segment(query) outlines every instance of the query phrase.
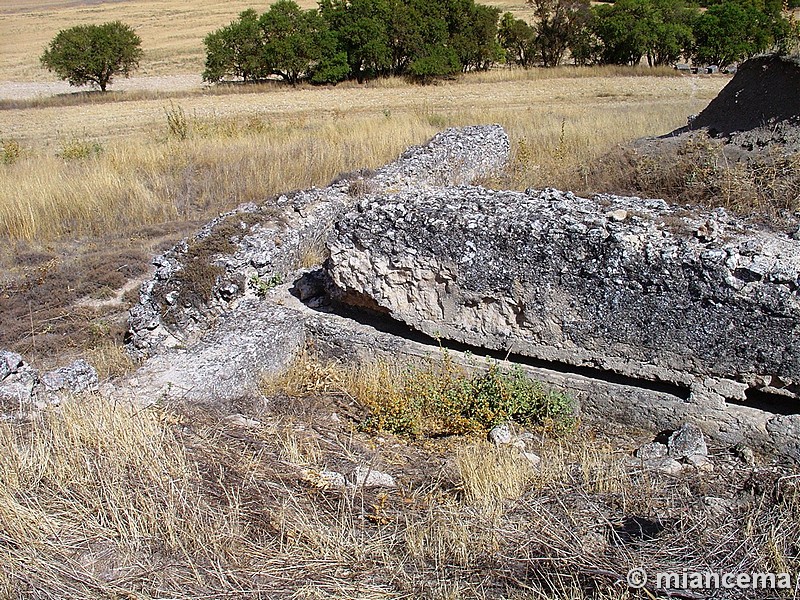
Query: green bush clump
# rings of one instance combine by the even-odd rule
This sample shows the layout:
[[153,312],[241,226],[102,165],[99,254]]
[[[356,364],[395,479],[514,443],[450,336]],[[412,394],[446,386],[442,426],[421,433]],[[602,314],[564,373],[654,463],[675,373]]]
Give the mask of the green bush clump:
[[541,383],[530,379],[518,366],[506,371],[496,364],[492,364],[487,371],[471,375],[454,363],[445,351],[441,360],[422,367],[407,368],[396,385],[385,385],[364,402],[371,411],[363,426],[370,430],[381,430],[410,435],[447,435],[486,431],[499,424],[511,421],[527,427],[534,427],[553,435],[562,435],[575,429],[576,421],[573,398],[563,392],[547,389]]

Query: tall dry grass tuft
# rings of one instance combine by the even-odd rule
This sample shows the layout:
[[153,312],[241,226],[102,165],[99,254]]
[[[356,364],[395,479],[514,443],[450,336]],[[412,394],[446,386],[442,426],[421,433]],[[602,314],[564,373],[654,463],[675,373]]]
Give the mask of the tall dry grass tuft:
[[234,545],[243,535],[234,510],[222,512],[212,509],[203,489],[203,477],[174,432],[169,414],[154,408],[149,409],[123,404],[115,404],[94,396],[72,398],[49,409],[26,426],[0,422],[0,529],[3,541],[0,545],[0,558],[8,579],[46,587],[46,579],[58,579],[60,574],[50,572],[54,563],[69,568],[69,557],[74,549],[96,547],[98,552],[156,553],[191,562],[201,557],[226,556],[236,549]]
[[338,121],[300,122],[288,125],[274,125],[255,119],[224,119],[198,120],[188,124],[185,139],[165,136],[160,139],[105,143],[99,152],[69,160],[40,151],[3,168],[5,177],[0,178],[0,236],[27,240],[74,236],[92,236],[135,229],[142,226],[176,219],[189,220],[208,216],[248,201],[260,202],[279,192],[327,184],[337,174],[363,167],[374,167],[389,161],[409,145],[421,142],[436,131],[431,125],[412,117],[383,118],[349,118]]
[[136,361],[132,359],[122,344],[113,340],[104,340],[94,343],[87,351],[87,359],[90,363],[97,370],[100,380],[105,380],[125,375],[133,371],[136,367]]
[[506,502],[518,500],[533,482],[536,477],[536,470],[530,461],[523,456],[517,448],[505,446],[495,447],[486,442],[462,448],[456,455],[456,465],[460,479],[465,502],[469,505],[475,506],[492,513],[500,512]]

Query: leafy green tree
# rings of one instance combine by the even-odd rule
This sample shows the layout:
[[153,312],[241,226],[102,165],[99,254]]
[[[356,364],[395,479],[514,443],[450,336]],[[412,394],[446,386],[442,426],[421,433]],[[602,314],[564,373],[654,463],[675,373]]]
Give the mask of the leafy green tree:
[[652,27],[653,7],[650,0],[618,0],[613,4],[596,6],[595,11],[594,32],[602,43],[601,62],[609,64],[625,64],[634,65],[639,63],[650,45],[652,38]]
[[270,72],[264,61],[264,43],[257,12],[251,8],[242,12],[238,20],[206,36],[204,40],[206,51],[206,66],[203,76],[203,81],[218,82],[227,77],[239,77],[245,82],[263,80]]
[[75,87],[93,83],[104,92],[116,75],[128,76],[137,68],[142,55],[141,40],[131,27],[119,21],[115,21],[97,25],[80,25],[59,32],[39,59],[43,66]]
[[591,5],[580,3],[571,14],[573,25],[569,45],[570,55],[575,65],[584,66],[598,62],[601,53],[602,45],[593,28],[595,16],[592,10]]
[[646,51],[649,66],[657,66],[670,65],[678,61],[681,57],[690,55],[694,41],[693,27],[698,14],[695,8],[686,5],[683,0],[652,0],[654,9],[652,13],[651,30],[651,38]]
[[441,0],[443,8],[446,12],[449,31],[449,40],[448,45],[455,51],[463,71],[476,70],[486,70],[503,57],[503,51],[497,40],[497,25],[500,14],[499,9],[475,3],[474,0]]
[[586,26],[586,14],[589,8],[589,0],[529,0],[533,6],[536,19],[536,45],[539,58],[545,67],[557,66],[560,62],[578,34],[580,29]]
[[325,52],[321,59],[313,69],[311,73],[310,81],[315,84],[335,84],[348,78],[350,73],[350,68],[347,59],[347,54],[339,50],[334,43],[331,47],[333,51]]
[[537,39],[536,30],[522,19],[515,18],[512,13],[508,12],[501,17],[498,29],[498,40],[506,55],[506,60],[511,60],[521,67],[526,68],[533,66],[536,58],[537,48],[536,43]]
[[320,12],[332,31],[336,34],[339,48],[346,54],[350,75],[354,77],[361,83],[368,79],[387,73],[392,65],[389,31],[386,24],[390,21],[390,4],[385,0],[320,0]]
[[[435,5],[424,0],[390,0],[389,19],[387,25],[391,58],[390,72],[395,75],[401,75],[406,73],[411,62],[417,57],[421,57],[431,44],[426,42],[427,30],[432,27],[429,23],[431,9],[435,9]],[[446,22],[437,14],[431,16],[439,22],[439,32],[433,33],[438,43],[443,30],[445,40],[447,36]]]
[[450,76],[460,72],[461,65],[455,52],[453,49],[445,46],[432,46],[428,51],[411,62],[408,68],[408,72],[412,78],[426,83],[432,79]]
[[685,0],[617,0],[616,4],[599,6],[594,9],[595,15],[593,29],[602,45],[601,61],[607,63],[637,65],[645,55],[650,66],[664,65],[674,63],[682,56],[690,56],[694,39],[693,28],[698,14],[697,9],[686,4]]
[[734,0],[711,5],[695,22],[694,34],[696,41],[694,49],[694,58],[696,62],[724,66],[743,60],[769,48],[789,33],[790,29],[789,23],[781,14],[780,6],[774,2],[766,2],[758,0]]
[[259,25],[263,38],[263,47],[262,56],[264,64],[271,73],[279,76],[292,85],[296,85],[302,77],[309,75],[325,56],[335,55],[336,43],[325,22],[316,10],[303,10],[292,0],[278,0],[270,9],[259,18]]

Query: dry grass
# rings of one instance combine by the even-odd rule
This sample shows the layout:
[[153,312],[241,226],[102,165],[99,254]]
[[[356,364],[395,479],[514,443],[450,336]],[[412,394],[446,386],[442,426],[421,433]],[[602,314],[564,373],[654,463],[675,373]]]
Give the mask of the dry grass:
[[[416,86],[285,90],[228,96],[199,96],[166,107],[162,101],[144,100],[105,105],[19,109],[0,112],[0,126],[21,148],[13,164],[0,165],[5,175],[0,181],[0,234],[11,238],[38,239],[88,235],[177,219],[201,218],[247,201],[257,201],[284,190],[324,185],[338,173],[382,164],[398,155],[408,145],[421,142],[445,126],[497,121],[509,129],[518,159],[514,178],[521,185],[554,185],[567,166],[592,159],[615,144],[641,135],[663,133],[684,123],[687,114],[697,111],[718,89],[723,80],[645,77],[603,77],[544,79],[536,84],[523,80],[481,83],[472,79],[425,88]],[[168,115],[180,108],[186,127],[179,136],[168,125]]]
[[603,191],[643,197],[661,197],[673,202],[692,205],[721,206],[738,214],[764,220],[769,223],[778,224],[800,209],[800,161],[796,155],[774,148],[743,161],[734,148],[726,148],[720,141],[711,139],[702,131],[684,138],[665,141],[655,149],[618,148],[575,169],[572,179],[573,189]]
[[518,449],[511,447],[495,447],[487,442],[463,447],[455,457],[456,465],[461,481],[465,503],[492,512],[501,511],[504,504],[510,501],[518,501],[536,478],[536,470],[528,460],[522,460]]
[[[244,536],[237,519],[237,508],[232,497],[228,512],[213,511],[203,489],[201,474],[172,429],[169,415],[157,410],[111,404],[103,400],[90,398],[65,401],[59,410],[50,410],[28,426],[0,423],[0,447],[4,458],[0,471],[0,528],[3,538],[0,551],[6,577],[20,592],[41,590],[60,591],[66,597],[80,596],[79,591],[113,590],[115,586],[105,587],[99,580],[115,570],[115,560],[127,555],[174,556],[189,560],[199,556],[220,557],[236,551],[235,541]],[[70,583],[70,573],[81,573],[88,577]],[[83,564],[75,559],[77,553],[94,560]]]
[[[470,438],[441,438],[414,445],[395,438],[377,439],[353,430],[348,398],[282,401],[244,407],[245,425],[209,412],[177,412],[156,406],[142,408],[90,396],[68,399],[27,423],[0,422],[0,561],[0,592],[4,597],[123,598],[295,597],[300,598],[497,598],[565,600],[616,600],[645,598],[617,583],[631,565],[677,570],[796,571],[798,565],[793,546],[798,534],[796,478],[779,470],[731,468],[722,454],[713,457],[724,469],[720,475],[669,477],[642,473],[624,463],[631,448],[581,431],[566,442],[534,441],[543,466],[534,472],[516,449],[489,447]],[[308,474],[328,468],[343,472],[352,464],[370,464],[399,478],[399,488],[383,490],[318,486]],[[330,389],[330,376],[305,378],[315,388]],[[643,537],[633,524],[653,522],[657,528]],[[706,497],[720,498],[732,508],[710,509]],[[333,410],[343,417],[333,422],[329,417]]]
[[4,167],[7,175],[0,184],[0,235],[13,238],[38,239],[66,236],[95,236],[105,232],[176,220],[190,220],[210,215],[248,201],[260,201],[281,191],[324,185],[338,173],[364,166],[377,166],[393,157],[405,146],[430,136],[433,130],[429,124],[402,117],[386,124],[378,120],[351,119],[302,125],[273,125],[257,118],[196,122],[188,139],[167,138],[164,119],[162,139],[146,143],[112,143],[94,142],[102,151],[65,161],[61,147],[52,153],[40,153]]

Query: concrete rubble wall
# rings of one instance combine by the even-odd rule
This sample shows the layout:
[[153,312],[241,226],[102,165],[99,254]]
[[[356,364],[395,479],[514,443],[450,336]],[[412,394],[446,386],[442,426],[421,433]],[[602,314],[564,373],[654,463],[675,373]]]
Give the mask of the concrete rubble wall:
[[517,192],[493,191],[477,187],[447,187],[415,194],[405,192],[379,198],[366,198],[340,218],[331,237],[328,270],[341,302],[383,313],[429,335],[545,361],[562,370],[566,364],[653,382],[667,382],[684,389],[693,402],[702,397],[718,407],[720,401],[746,402],[754,389],[794,403],[800,390],[800,242],[783,233],[766,231],[719,211],[707,213],[672,208],[662,201],[608,196],[586,199],[554,190]]
[[221,217],[155,260],[156,276],[144,285],[130,321],[129,347],[134,355],[149,357],[131,381],[128,392],[139,398],[172,397],[197,402],[226,402],[257,393],[261,373],[281,371],[307,344],[336,359],[369,360],[381,355],[402,361],[436,352],[437,343],[464,345],[477,357],[492,351],[521,364],[533,377],[571,392],[579,400],[583,414],[655,429],[673,428],[690,419],[720,443],[749,442],[755,449],[800,458],[800,421],[794,408],[800,388],[799,306],[800,242],[781,232],[770,231],[726,214],[668,206],[664,201],[603,195],[588,200],[555,190],[519,192],[493,191],[469,184],[503,167],[508,158],[509,141],[499,125],[448,130],[377,171],[351,174],[327,187],[288,194],[260,206],[248,205]]
[[129,322],[128,349],[138,357],[152,356],[167,348],[183,347],[198,340],[218,315],[228,310],[236,299],[258,292],[258,282],[275,282],[304,264],[323,248],[325,239],[336,218],[364,194],[378,194],[393,190],[419,190],[434,186],[468,183],[478,177],[493,175],[505,165],[509,154],[509,140],[504,130],[498,124],[449,129],[437,135],[425,145],[408,149],[397,159],[374,172],[348,174],[326,187],[285,194],[262,205],[246,204],[215,219],[196,234],[154,259],[155,275],[141,289],[139,302],[132,310]]
[[508,159],[509,143],[505,130],[496,125],[447,129],[424,145],[408,149],[397,160],[373,172],[361,172],[343,176],[326,188],[294,192],[259,205],[249,204],[217,218],[194,235],[153,260],[156,268],[153,278],[142,286],[139,303],[130,311],[128,349],[136,357],[147,359],[131,380],[125,393],[140,399],[172,398],[197,402],[228,402],[257,392],[262,374],[280,372],[309,341],[305,328],[306,317],[298,311],[285,308],[286,298],[275,298],[275,293],[288,295],[292,274],[305,267],[319,266],[326,238],[336,219],[365,194],[381,194],[393,190],[420,190],[439,185],[469,182],[478,177],[491,175],[503,167]]

